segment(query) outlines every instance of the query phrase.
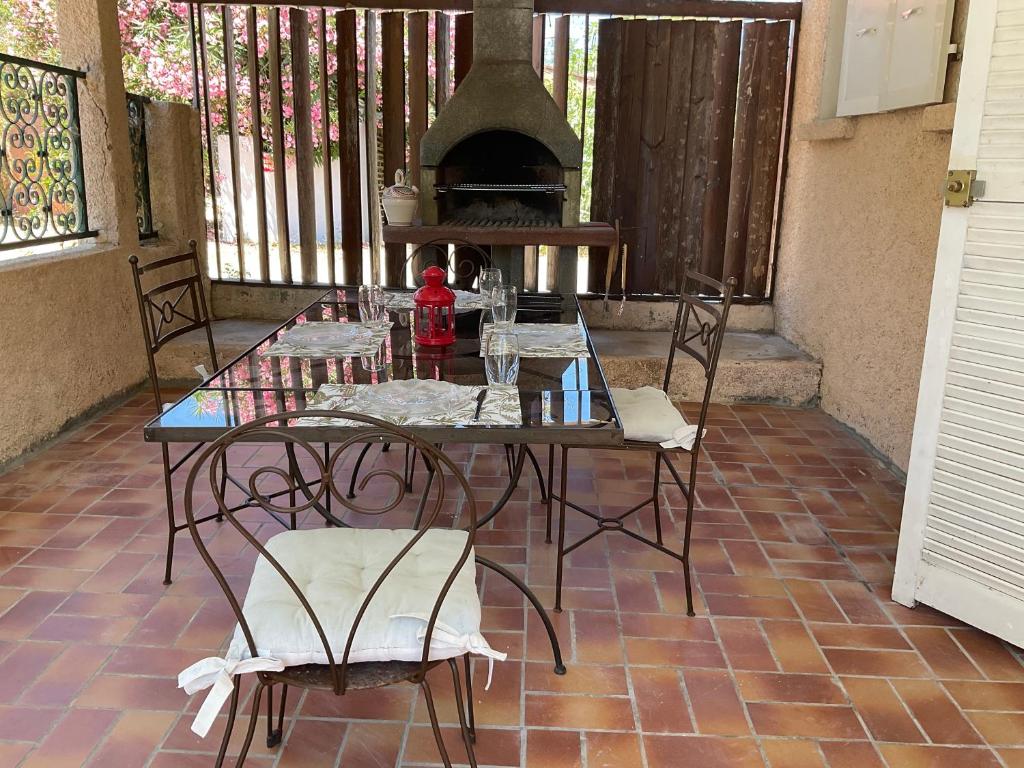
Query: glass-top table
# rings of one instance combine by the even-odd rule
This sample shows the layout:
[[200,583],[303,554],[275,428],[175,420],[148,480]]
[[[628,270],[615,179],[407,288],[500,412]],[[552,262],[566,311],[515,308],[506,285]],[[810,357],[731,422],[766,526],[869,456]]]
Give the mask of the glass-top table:
[[[145,426],[145,440],[155,442],[210,442],[232,428],[273,413],[313,408],[314,395],[323,384],[370,384],[401,379],[436,379],[458,384],[487,386],[484,361],[480,353],[480,310],[457,310],[456,344],[437,350],[415,345],[410,310],[393,310],[388,313],[393,325],[384,344],[385,368],[368,372],[358,355],[326,358],[262,356],[283,332],[297,324],[307,322],[359,322],[357,289],[345,287],[332,290],[232,361]],[[518,382],[522,420],[521,426],[462,425],[458,426],[406,426],[433,443],[566,444],[595,447],[620,445],[624,438],[600,362],[576,298],[549,294],[522,294],[515,322],[520,323],[579,323],[590,358],[523,357]],[[286,428],[311,441],[326,442],[340,438],[349,428],[334,425],[292,426]]]

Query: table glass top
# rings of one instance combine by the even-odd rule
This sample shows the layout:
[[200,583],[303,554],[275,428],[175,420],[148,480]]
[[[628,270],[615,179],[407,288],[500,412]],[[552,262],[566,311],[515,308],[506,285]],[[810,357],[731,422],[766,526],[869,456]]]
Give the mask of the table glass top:
[[[384,369],[369,371],[358,355],[335,357],[262,356],[286,330],[302,322],[359,322],[356,289],[341,288],[333,289],[146,425],[146,439],[165,441],[208,440],[227,429],[282,410],[302,410],[312,407],[314,396],[322,384],[371,384],[402,379],[437,379],[457,384],[487,385],[484,360],[480,353],[480,310],[457,310],[455,345],[433,350],[415,344],[411,311],[389,311],[392,327],[383,345]],[[518,380],[523,423],[520,427],[472,425],[440,429],[457,432],[460,441],[557,442],[574,438],[586,444],[621,443],[621,431],[608,394],[606,382],[576,299],[564,301],[557,295],[525,294],[520,295],[516,323],[578,323],[590,353],[590,358],[523,357]],[[319,436],[323,428],[310,428]],[[436,428],[421,428],[426,433]]]

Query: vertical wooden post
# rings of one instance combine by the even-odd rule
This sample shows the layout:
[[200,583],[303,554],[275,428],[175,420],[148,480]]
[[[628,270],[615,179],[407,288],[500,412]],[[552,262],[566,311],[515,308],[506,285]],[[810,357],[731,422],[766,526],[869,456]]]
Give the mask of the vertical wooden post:
[[418,12],[409,14],[408,23],[408,70],[409,74],[408,97],[409,126],[408,131],[410,184],[420,187],[420,145],[427,128],[428,108],[428,69],[427,65],[428,43],[428,13]]
[[543,80],[544,74],[544,58],[546,26],[546,18],[545,14],[536,14],[533,19],[532,62],[537,75]]
[[321,162],[324,209],[325,241],[327,260],[327,281],[332,285],[336,284],[334,210],[332,182],[332,155],[330,131],[330,122],[329,77],[327,61],[327,30],[328,18],[325,8],[320,8],[318,31],[319,71],[319,93],[321,113]]
[[759,67],[762,73],[757,103],[757,114],[752,163],[752,183],[749,213],[747,246],[743,284],[746,294],[761,298],[766,295],[778,186],[780,182],[780,157],[787,82],[787,66],[790,36],[790,22],[773,22],[765,26],[763,53],[759,58]]
[[[382,14],[382,79],[384,184],[389,185],[394,183],[396,170],[405,170],[405,95],[404,12],[389,12]],[[406,246],[399,244],[385,245],[386,280],[389,285],[405,286],[405,270]]]
[[456,89],[471,68],[473,53],[473,17],[471,13],[455,15],[454,85]]
[[266,193],[264,169],[262,122],[262,108],[258,52],[257,9],[254,5],[247,8],[247,66],[250,88],[251,127],[253,162],[253,175],[256,206],[259,271],[258,279],[269,283],[269,250],[267,226]]
[[276,7],[270,10],[269,30],[270,98],[272,156],[274,171],[275,212],[281,279],[285,284],[292,284],[291,254],[286,177],[286,162],[282,105],[282,74],[280,9]]
[[362,202],[360,168],[359,115],[357,75],[356,10],[336,11],[335,18],[337,49],[337,98],[339,121],[339,151],[341,210],[341,240],[343,271],[343,281],[349,284],[358,284],[362,282]]
[[439,113],[450,97],[451,89],[450,75],[451,37],[450,17],[446,12],[438,11],[434,13],[435,35],[435,115]]
[[686,144],[686,163],[684,181],[682,241],[685,249],[677,261],[674,289],[685,288],[682,284],[686,267],[699,265],[703,249],[704,215],[708,176],[708,158],[711,129],[713,81],[712,73],[717,22],[697,21],[694,25],[694,33],[690,93],[689,120]]
[[307,12],[304,8],[290,8],[289,15],[291,30],[290,44],[292,73],[297,197],[297,212],[299,224],[300,258],[300,280],[307,285],[317,282],[317,247],[314,179],[314,163],[309,66],[309,22]]
[[231,179],[235,226],[235,232],[239,273],[239,281],[244,282],[246,278],[244,231],[242,219],[242,208],[239,157],[240,153],[238,127],[237,100],[237,86],[235,72],[234,31],[231,5],[224,4],[222,8],[222,26],[226,92],[227,119],[229,139],[229,152],[231,167]]
[[735,117],[737,84],[742,26],[741,22],[723,22],[715,26],[715,48],[712,71],[712,106],[710,143],[707,170],[707,192],[704,201],[702,251],[699,258],[699,271],[715,279],[722,279],[726,238],[730,174]]
[[570,17],[567,13],[555,18],[554,32],[552,96],[565,115],[567,111],[570,29]]
[[745,24],[739,70],[739,94],[736,111],[736,122],[730,183],[730,188],[723,273],[723,279],[736,276],[737,282],[736,295],[743,295],[745,291],[744,281],[747,246],[754,136],[756,129],[758,105],[757,97],[763,63],[759,51],[763,47],[764,21]]
[[[614,204],[615,172],[614,156],[620,115],[618,110],[624,27],[624,20],[612,18],[600,21],[598,25],[598,43],[599,59],[595,87],[595,114],[591,210],[594,218],[611,221],[620,217]],[[607,249],[590,248],[589,255],[587,287],[590,291],[601,292],[604,288],[608,254]]]
[[365,42],[364,49],[365,94],[364,113],[366,117],[365,128],[367,204],[370,233],[370,256],[371,282],[379,285],[381,276],[380,261],[382,244],[380,190],[380,180],[378,176],[377,99],[378,88],[377,84],[378,72],[376,61],[377,39],[377,20],[376,11],[366,9],[364,27]]

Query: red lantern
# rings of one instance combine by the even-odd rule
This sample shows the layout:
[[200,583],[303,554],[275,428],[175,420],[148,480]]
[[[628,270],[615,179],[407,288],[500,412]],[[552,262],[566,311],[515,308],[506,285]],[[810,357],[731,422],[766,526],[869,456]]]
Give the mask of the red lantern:
[[455,343],[455,293],[444,285],[445,272],[437,266],[430,266],[422,274],[425,284],[414,293],[415,310],[414,314],[416,343],[426,346],[443,346]]

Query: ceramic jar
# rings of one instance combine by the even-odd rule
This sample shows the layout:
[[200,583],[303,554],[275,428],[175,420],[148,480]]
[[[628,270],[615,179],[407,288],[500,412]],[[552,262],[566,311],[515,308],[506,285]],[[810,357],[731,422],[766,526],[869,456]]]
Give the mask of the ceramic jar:
[[395,184],[384,189],[382,201],[388,224],[392,226],[408,226],[412,224],[417,211],[419,199],[419,190],[415,187],[406,185],[404,172],[396,169],[395,176]]

